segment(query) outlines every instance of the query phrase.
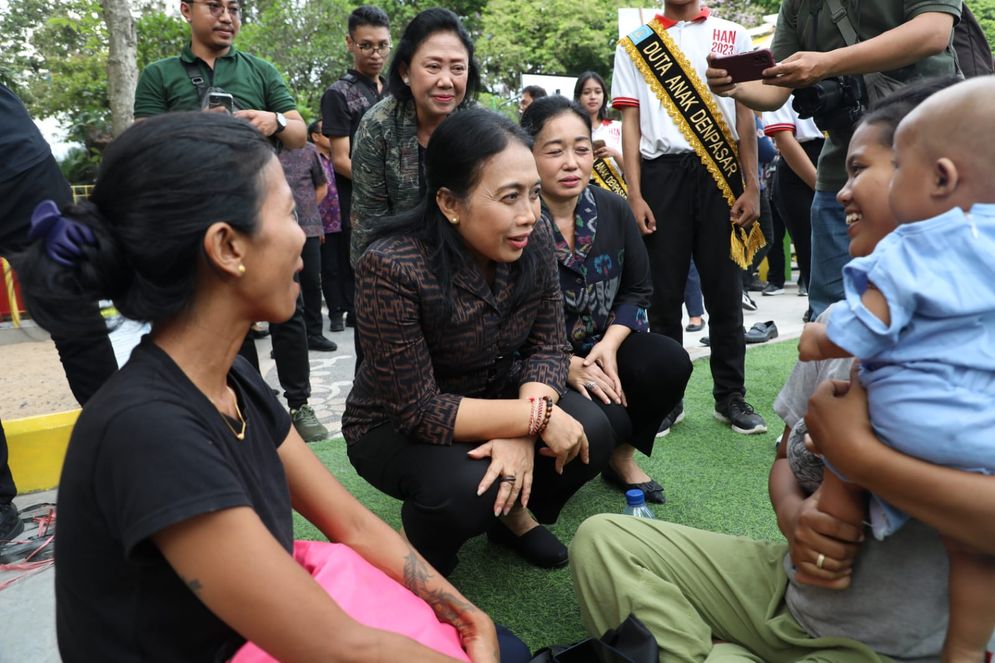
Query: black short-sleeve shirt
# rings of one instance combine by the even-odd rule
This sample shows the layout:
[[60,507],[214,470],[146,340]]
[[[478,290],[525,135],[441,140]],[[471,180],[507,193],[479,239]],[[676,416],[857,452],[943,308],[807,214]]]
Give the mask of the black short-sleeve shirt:
[[[321,101],[322,130],[324,135],[330,137],[350,137],[350,155],[355,147],[354,140],[360,121],[367,110],[380,101],[387,92],[386,84],[381,77],[382,92],[377,89],[377,81],[368,78],[355,69],[351,69],[326,90]],[[343,228],[350,228],[352,180],[335,172],[335,182],[340,202]]]
[[220,661],[229,658],[245,640],[207,609],[168,564],[149,537],[167,527],[202,514],[240,506],[251,506],[271,533],[288,552],[292,550],[293,534],[289,491],[277,449],[289,433],[290,419],[262,378],[239,356],[227,377],[247,423],[245,440],[238,440],[218,410],[169,357],[146,337],[133,353],[128,363],[88,402],[72,434],[62,474],[58,500],[58,535],[56,539],[56,600],[58,641],[63,661]]

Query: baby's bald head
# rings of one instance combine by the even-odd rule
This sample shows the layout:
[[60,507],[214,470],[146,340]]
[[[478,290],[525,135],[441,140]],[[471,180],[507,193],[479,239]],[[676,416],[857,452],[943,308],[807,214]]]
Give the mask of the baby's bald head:
[[896,174],[892,184],[892,206],[900,222],[918,221],[945,212],[954,207],[969,209],[972,204],[982,202],[995,202],[995,76],[984,76],[961,82],[931,96],[914,109],[899,125],[895,135]]

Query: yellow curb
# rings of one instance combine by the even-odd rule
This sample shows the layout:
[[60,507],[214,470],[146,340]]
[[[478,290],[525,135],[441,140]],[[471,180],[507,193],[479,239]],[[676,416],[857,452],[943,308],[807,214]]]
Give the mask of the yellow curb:
[[4,420],[3,424],[9,451],[9,464],[19,493],[24,493],[51,489],[58,485],[62,467],[71,432],[80,413],[79,409],[71,411],[12,420]]

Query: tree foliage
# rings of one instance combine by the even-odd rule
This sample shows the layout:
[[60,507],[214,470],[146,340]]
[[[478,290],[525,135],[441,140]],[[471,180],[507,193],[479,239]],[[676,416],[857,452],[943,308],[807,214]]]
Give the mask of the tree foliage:
[[570,0],[547,0],[525,12],[518,0],[490,0],[483,14],[481,34],[477,42],[481,63],[486,79],[492,84],[499,83],[511,90],[517,90],[521,73],[560,75],[578,74],[587,68],[609,77],[617,38],[617,8],[633,4],[624,0],[590,0],[581,6]]
[[[109,137],[109,107],[107,97],[107,65],[108,35],[99,0],[9,0],[0,21],[0,81],[16,91],[36,117],[58,117],[70,131],[70,138],[98,151]],[[506,111],[509,90],[517,90],[521,73],[576,74],[591,68],[610,79],[617,29],[617,8],[637,4],[627,0],[591,0],[582,4],[561,0],[526,3],[515,0],[394,0],[387,2],[372,1],[389,12],[395,44],[413,15],[439,3],[460,15],[475,40],[484,75],[485,88],[493,94],[484,98],[488,106]],[[316,115],[322,93],[350,64],[344,41],[348,14],[361,0],[256,0],[244,3],[244,24],[237,43],[241,49],[271,60],[285,76],[298,101],[299,109],[307,119]],[[177,54],[188,39],[188,26],[174,13],[175,0],[131,0],[138,37],[137,63],[140,70],[154,60]],[[764,14],[776,13],[781,0],[707,0],[717,14],[747,25],[758,25]],[[995,0],[969,0],[990,42],[995,43]]]

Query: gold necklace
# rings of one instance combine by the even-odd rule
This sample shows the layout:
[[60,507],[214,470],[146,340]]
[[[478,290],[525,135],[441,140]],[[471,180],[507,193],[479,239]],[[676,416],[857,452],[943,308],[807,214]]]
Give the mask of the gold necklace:
[[247,423],[240,410],[237,400],[237,396],[230,386],[227,388],[232,394],[238,419],[241,424],[241,429],[238,433],[229,422],[229,417],[219,411],[225,424],[236,438],[241,441],[245,439]]

